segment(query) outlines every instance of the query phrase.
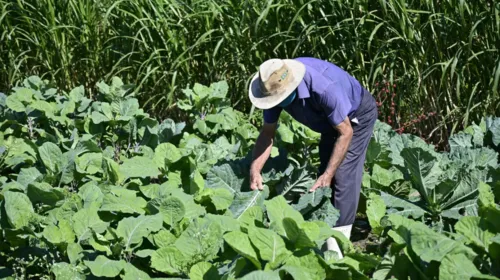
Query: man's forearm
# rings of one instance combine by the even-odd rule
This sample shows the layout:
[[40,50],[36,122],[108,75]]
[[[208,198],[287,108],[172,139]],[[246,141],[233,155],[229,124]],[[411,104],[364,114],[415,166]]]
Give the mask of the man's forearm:
[[260,173],[265,163],[269,157],[271,153],[273,143],[273,139],[270,137],[264,134],[260,134],[255,144],[253,151],[253,159],[250,170],[251,172],[255,172]]
[[352,136],[352,134],[346,134],[344,135],[340,135],[340,137],[338,137],[334,147],[334,149],[331,156],[327,167],[324,173],[324,174],[332,177],[333,178],[337,169],[340,165],[341,163],[344,159],[347,151],[351,142]]

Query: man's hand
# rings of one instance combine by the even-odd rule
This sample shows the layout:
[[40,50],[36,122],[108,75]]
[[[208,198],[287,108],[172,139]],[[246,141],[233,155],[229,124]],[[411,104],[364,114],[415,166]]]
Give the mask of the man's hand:
[[262,179],[262,177],[260,173],[251,173],[250,176],[250,188],[253,190],[263,190]]
[[335,145],[328,164],[324,173],[320,176],[316,182],[310,190],[310,192],[314,192],[318,187],[329,187],[333,178],[334,178],[336,172],[341,163],[344,159],[347,151],[350,145],[353,134],[353,130],[351,126],[348,118],[346,117],[342,123],[334,128],[339,132],[339,136],[336,141]]
[[320,176],[312,187],[309,191],[310,192],[314,192],[317,188],[326,187],[330,187],[333,177],[328,174],[324,174]]

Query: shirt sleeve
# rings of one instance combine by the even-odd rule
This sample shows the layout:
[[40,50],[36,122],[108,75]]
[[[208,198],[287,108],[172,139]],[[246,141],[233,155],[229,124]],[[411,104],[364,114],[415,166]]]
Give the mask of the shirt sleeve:
[[278,121],[282,108],[277,106],[272,108],[263,110],[263,115],[265,124],[266,123],[274,123]]
[[337,126],[344,121],[352,107],[352,105],[346,93],[341,86],[335,83],[330,83],[325,90],[321,96],[320,100],[320,104],[327,116],[329,123],[334,126]]

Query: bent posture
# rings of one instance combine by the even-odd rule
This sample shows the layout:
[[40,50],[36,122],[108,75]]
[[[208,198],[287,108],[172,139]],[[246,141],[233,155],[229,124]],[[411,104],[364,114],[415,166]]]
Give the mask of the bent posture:
[[[253,160],[250,172],[250,183],[253,190],[262,190],[262,182],[261,171],[270,154],[280,113],[284,110],[299,122],[321,134],[319,146],[320,158],[319,177],[310,190],[311,192],[322,187],[331,187],[333,191],[332,202],[335,207],[340,210],[340,216],[334,229],[342,232],[349,239],[358,205],[364,164],[366,152],[378,114],[375,100],[369,92],[361,86],[357,80],[333,63],[314,58],[298,58],[294,59],[270,59],[261,64],[258,72],[253,78],[249,88],[249,97],[254,106],[263,110],[264,124],[253,151]],[[329,238],[327,242],[327,249],[336,251],[342,256],[335,239]]]

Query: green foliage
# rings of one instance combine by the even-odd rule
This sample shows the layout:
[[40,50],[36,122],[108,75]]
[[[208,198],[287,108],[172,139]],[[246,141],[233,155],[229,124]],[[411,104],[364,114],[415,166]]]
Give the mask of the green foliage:
[[[473,125],[464,132],[458,133],[450,137],[450,152],[436,153],[434,146],[427,144],[420,139],[408,134],[398,134],[390,130],[386,124],[377,122],[373,138],[368,147],[370,152],[365,165],[369,170],[365,175],[370,181],[370,185],[365,188],[365,193],[375,192],[379,194],[387,208],[387,212],[423,220],[427,223],[442,229],[464,216],[477,216],[478,185],[482,182],[495,184],[498,179],[493,176],[500,167],[498,162],[499,154],[493,150],[495,144],[481,141],[488,135],[493,134],[490,128],[476,129],[477,125]],[[488,118],[488,123],[494,123],[494,119]],[[374,211],[374,204],[369,210]],[[373,224],[378,228],[376,220]],[[376,203],[374,199],[371,203]]]
[[[417,127],[425,137],[431,136],[437,141],[445,141],[450,134],[487,114],[498,114],[500,71],[499,58],[500,22],[497,1],[485,0],[472,1],[452,0],[444,2],[407,0],[353,1],[346,0],[319,2],[284,0],[278,3],[270,1],[255,1],[203,0],[179,2],[171,0],[161,1],[144,1],[34,0],[13,1],[2,0],[0,22],[0,54],[0,91],[8,91],[25,75],[39,75],[56,81],[58,86],[69,90],[85,82],[86,86],[96,84],[110,96],[118,95],[116,87],[98,83],[103,76],[121,75],[126,81],[136,84],[135,93],[140,93],[140,100],[159,117],[172,116],[172,107],[185,108],[199,108],[217,100],[206,98],[207,86],[195,86],[186,93],[185,86],[227,79],[231,91],[217,96],[227,95],[242,111],[250,111],[250,106],[246,95],[249,77],[265,59],[270,57],[291,58],[301,56],[312,56],[332,61],[354,75],[367,88],[377,94],[375,83],[386,80],[397,84],[395,101],[399,124],[408,122],[421,113],[438,112],[437,116]],[[24,101],[13,99],[7,102],[18,110],[23,110]],[[178,101],[186,95],[192,96],[192,100]],[[73,95],[81,97],[81,90],[77,89]],[[32,83],[37,85],[41,79],[32,79]],[[92,97],[96,92],[89,92],[85,97]],[[381,109],[388,110],[387,101]],[[68,103],[65,108],[72,109],[72,103]],[[200,122],[199,126],[202,131],[204,124]]]
[[[229,277],[257,277],[253,271],[263,269],[279,274],[296,273],[293,269],[282,270],[283,266],[301,268],[299,250],[311,250],[307,258],[316,258],[317,268],[328,270],[319,249],[327,238],[333,236],[329,226],[313,215],[325,205],[332,192],[320,191],[300,197],[314,180],[302,173],[302,184],[286,181],[286,171],[277,171],[271,162],[279,159],[288,165],[283,168],[295,174],[299,170],[282,154],[272,159],[264,172],[267,184],[264,191],[249,191],[247,175],[251,133],[241,133],[245,121],[238,112],[227,110],[227,85],[223,82],[213,84],[209,87],[198,85],[186,91],[187,97],[181,102],[187,111],[203,110],[208,124],[202,132],[196,125],[200,118],[183,126],[169,119],[159,123],[143,112],[129,88],[115,77],[110,85],[100,82],[97,86],[99,92],[93,100],[84,98],[85,88],[79,87],[67,93],[52,88],[48,83],[32,77],[26,81],[38,81],[38,85],[19,88],[7,97],[0,119],[3,130],[1,143],[5,156],[1,172],[1,228],[2,262],[12,267],[17,261],[23,266],[12,273],[15,277],[40,276],[60,279],[96,277],[136,279],[148,279],[158,277],[191,277],[199,279]],[[26,255],[32,258],[45,258],[52,268],[18,261]],[[286,191],[293,189],[287,199],[270,189],[279,185],[285,186]],[[221,114],[234,119],[216,120]]]
[[[494,120],[481,133],[455,135],[450,153],[438,153],[418,138],[407,135],[396,135],[378,126],[366,165],[371,187],[363,189],[368,195],[367,216],[375,234],[386,240],[376,256],[359,250],[341,233],[331,229],[336,223],[340,212],[330,204],[332,190],[324,187],[312,193],[307,192],[314,182],[316,154],[305,156],[300,150],[307,145],[311,151],[317,148],[312,136],[300,144],[298,149],[290,150],[287,145],[300,142],[302,126],[284,117],[281,126],[282,139],[274,147],[278,153],[270,158],[263,170],[264,190],[250,191],[248,181],[249,162],[254,134],[241,132],[246,123],[244,115],[227,107],[227,85],[223,82],[186,90],[186,98],[181,103],[194,120],[179,124],[172,120],[156,121],[141,109],[130,88],[114,77],[110,85],[103,82],[98,83],[99,93],[92,99],[85,99],[85,88],[79,87],[68,93],[54,89],[47,83],[31,76],[26,87],[16,89],[1,108],[0,116],[2,157],[0,176],[0,260],[13,278],[72,279],[102,278],[147,279],[175,278],[180,279],[332,279],[366,279],[391,275],[402,278],[411,273],[452,278],[465,273],[475,278],[499,276],[494,266],[500,259],[498,208],[494,191],[485,183],[496,183],[498,168],[495,142],[489,142]],[[329,237],[337,239],[345,259],[338,259],[334,253],[321,250]],[[197,110],[205,112],[206,128],[199,130],[201,117]],[[405,217],[421,218],[432,227]],[[392,192],[402,186],[407,186],[408,191]],[[442,234],[447,225],[454,233]],[[456,268],[457,263],[463,264],[464,271]],[[37,86],[29,85],[29,81],[37,81]],[[461,213],[462,208],[475,210]],[[216,120],[224,114],[224,121]]]

